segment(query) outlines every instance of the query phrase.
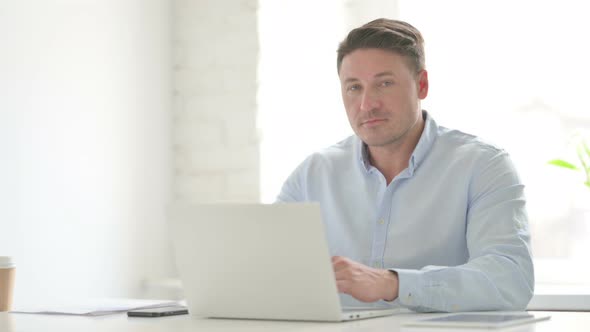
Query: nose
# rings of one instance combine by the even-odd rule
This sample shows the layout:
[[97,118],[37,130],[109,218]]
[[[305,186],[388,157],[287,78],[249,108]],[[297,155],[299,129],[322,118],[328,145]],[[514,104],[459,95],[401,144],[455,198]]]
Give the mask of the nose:
[[380,101],[377,94],[373,91],[370,89],[365,89],[361,97],[360,106],[360,110],[364,112],[372,111],[373,110],[379,108],[380,104]]

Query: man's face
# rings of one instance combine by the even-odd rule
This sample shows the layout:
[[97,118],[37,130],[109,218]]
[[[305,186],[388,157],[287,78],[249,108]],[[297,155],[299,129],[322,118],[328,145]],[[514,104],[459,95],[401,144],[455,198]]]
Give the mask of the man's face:
[[402,56],[396,53],[377,49],[358,49],[345,56],[342,62],[339,74],[344,104],[350,124],[355,133],[369,146],[387,146],[393,144],[400,144],[421,117],[420,100],[426,97],[428,89],[427,72],[424,70],[417,74],[409,65],[407,60]]

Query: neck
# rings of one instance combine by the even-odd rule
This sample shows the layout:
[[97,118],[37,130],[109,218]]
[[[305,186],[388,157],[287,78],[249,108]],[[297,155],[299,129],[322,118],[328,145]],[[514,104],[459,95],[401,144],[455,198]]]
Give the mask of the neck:
[[369,158],[371,165],[378,169],[385,177],[388,184],[401,172],[408,167],[409,160],[422,134],[425,124],[424,119],[420,115],[418,120],[408,133],[396,141],[386,145],[380,146],[368,146]]

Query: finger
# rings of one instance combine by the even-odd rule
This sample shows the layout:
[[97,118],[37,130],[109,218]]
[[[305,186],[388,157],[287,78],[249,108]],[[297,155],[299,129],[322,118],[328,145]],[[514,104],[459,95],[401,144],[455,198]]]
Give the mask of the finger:
[[340,262],[333,262],[332,264],[332,268],[334,272],[338,272],[346,268],[346,265],[345,265]]
[[336,256],[332,258],[332,263],[333,267],[339,269],[344,268],[348,266],[350,266],[352,261],[344,257],[338,256]]
[[331,259],[332,263],[341,262],[343,260],[345,260],[345,257],[341,256],[332,256]]
[[332,267],[334,271],[334,272],[338,272],[346,268],[345,265],[344,265],[340,263],[334,263],[333,262]]
[[349,281],[343,280],[337,280],[336,284],[338,292],[341,293],[349,294],[350,290],[351,284]]
[[332,267],[335,274],[350,275],[352,274],[354,270],[352,266],[345,264],[334,264]]

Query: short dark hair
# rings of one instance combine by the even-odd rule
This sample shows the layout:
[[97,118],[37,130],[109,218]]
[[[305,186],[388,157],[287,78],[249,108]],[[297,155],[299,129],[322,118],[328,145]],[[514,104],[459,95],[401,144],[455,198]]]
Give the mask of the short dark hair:
[[350,31],[346,38],[340,43],[337,53],[337,69],[339,73],[343,57],[358,49],[370,49],[372,48],[390,51],[406,57],[414,68],[413,68],[417,74],[425,68],[424,41],[422,36],[418,29],[403,21],[381,18],[372,21]]

